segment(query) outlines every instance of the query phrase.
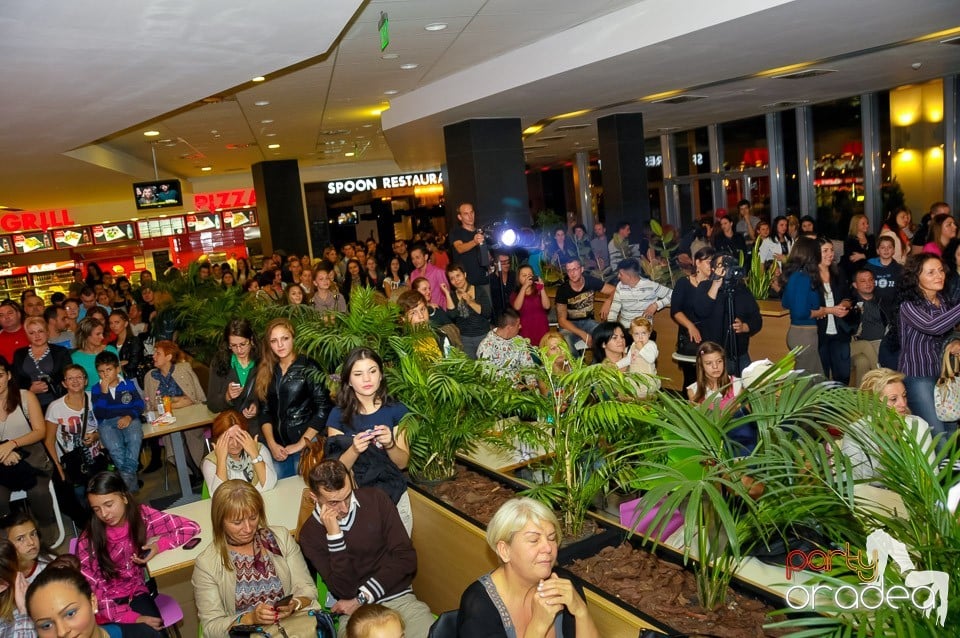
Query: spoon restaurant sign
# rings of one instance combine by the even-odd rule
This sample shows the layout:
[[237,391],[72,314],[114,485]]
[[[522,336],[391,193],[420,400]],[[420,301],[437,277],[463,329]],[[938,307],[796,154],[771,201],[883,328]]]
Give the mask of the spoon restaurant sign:
[[379,189],[408,188],[410,187],[442,184],[442,174],[438,171],[433,172],[417,173],[398,175],[374,177],[327,182],[327,195],[338,195],[344,193],[367,192]]

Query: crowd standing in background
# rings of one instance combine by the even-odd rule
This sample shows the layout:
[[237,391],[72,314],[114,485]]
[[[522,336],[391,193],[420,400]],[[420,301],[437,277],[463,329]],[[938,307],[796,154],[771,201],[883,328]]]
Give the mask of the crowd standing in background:
[[[15,572],[32,581],[59,559],[42,541],[55,537],[51,492],[80,533],[78,566],[59,565],[37,587],[101,603],[90,611],[97,623],[117,625],[122,636],[154,636],[161,630],[158,611],[141,575],[152,554],[186,543],[199,527],[133,501],[144,475],[162,466],[156,439],[143,440],[145,417],[163,396],[174,410],[203,402],[218,414],[207,442],[201,428],[185,432],[192,482],[204,481],[214,500],[215,542],[198,563],[194,578],[201,619],[211,637],[244,620],[266,621],[273,613],[293,614],[316,604],[315,590],[305,577],[307,564],[320,570],[340,599],[334,610],[354,618],[351,628],[392,623],[419,637],[430,618],[409,587],[416,561],[409,542],[414,523],[404,473],[411,451],[399,424],[408,409],[389,394],[380,353],[358,347],[342,363],[339,392],[332,398],[324,382],[332,372],[297,350],[293,323],[277,318],[259,335],[246,317],[230,317],[212,359],[206,388],[177,340],[178,319],[162,311],[170,295],[157,286],[149,270],[117,276],[92,262],[76,270],[69,291],[44,300],[33,293],[0,302],[0,579],[0,613],[6,591],[28,602],[0,615],[0,625],[33,636],[30,618],[46,614],[39,597],[28,597]],[[565,374],[578,357],[647,379],[637,385],[639,398],[661,390],[662,357],[677,355],[685,394],[694,404],[725,405],[741,390],[741,372],[751,363],[750,340],[764,328],[758,304],[744,282],[754,260],[773,276],[771,289],[790,316],[785,346],[802,347],[795,366],[834,381],[899,395],[890,399],[921,434],[953,434],[958,424],[938,420],[933,399],[943,351],[960,354],[960,340],[951,337],[960,321],[960,240],[956,221],[946,203],[935,202],[917,227],[906,207],[893,207],[878,230],[860,213],[842,221],[845,235],[823,236],[826,225],[808,215],[768,217],[745,199],[732,215],[722,208],[695,221],[672,252],[657,251],[646,234],[624,222],[551,228],[531,251],[504,248],[477,224],[473,204],[459,204],[450,237],[427,232],[383,246],[374,239],[324,247],[321,258],[272,253],[256,271],[245,257],[197,264],[194,283],[253,296],[262,304],[307,305],[319,313],[348,312],[360,288],[375,290],[380,303],[397,303],[405,329],[418,336],[417,351],[439,359],[457,348],[531,393],[543,390],[522,372],[551,356],[555,374]],[[465,593],[464,635],[487,635],[491,600],[550,572],[527,572],[505,559],[514,542],[495,530],[489,539],[503,564]],[[268,526],[260,494],[299,472],[309,478],[312,506],[303,553],[279,528]],[[545,529],[544,551],[554,551],[556,520],[521,501],[504,513],[503,529]],[[565,625],[595,633],[578,591],[552,579],[550,589]],[[678,327],[677,343],[657,341],[658,314],[665,308]],[[338,553],[344,536],[374,552],[353,556],[350,574]],[[31,515],[9,500],[20,489],[28,494]],[[72,460],[80,454],[96,472],[78,475]],[[315,474],[298,461],[327,458]],[[539,607],[527,622],[538,627],[548,618]],[[757,441],[746,431],[735,438],[747,450]],[[296,602],[274,603],[293,588]],[[680,276],[663,280],[667,262]],[[172,266],[162,277],[188,277]],[[387,576],[386,563],[401,571]],[[150,460],[141,466],[141,447]]]

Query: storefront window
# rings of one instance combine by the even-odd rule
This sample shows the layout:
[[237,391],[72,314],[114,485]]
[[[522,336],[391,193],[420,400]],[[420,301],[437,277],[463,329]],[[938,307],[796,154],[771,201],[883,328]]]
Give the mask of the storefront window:
[[720,129],[723,148],[723,171],[740,171],[752,168],[768,169],[769,157],[766,136],[766,126],[764,117],[760,116],[721,124]]
[[813,106],[811,110],[813,123],[814,155],[816,159],[814,181],[817,205],[818,231],[834,238],[842,238],[846,236],[852,215],[863,213],[863,197],[864,171],[860,97],[854,97]]
[[706,126],[696,129],[674,134],[675,138],[678,176],[688,175],[705,174],[710,172],[710,164],[708,135]]
[[894,182],[885,183],[885,194],[890,198],[900,198],[913,211],[915,222],[927,211],[932,203],[944,199],[944,137],[943,116],[944,108],[942,80],[938,79],[929,82],[898,87],[889,91],[889,147],[881,157],[889,160]]

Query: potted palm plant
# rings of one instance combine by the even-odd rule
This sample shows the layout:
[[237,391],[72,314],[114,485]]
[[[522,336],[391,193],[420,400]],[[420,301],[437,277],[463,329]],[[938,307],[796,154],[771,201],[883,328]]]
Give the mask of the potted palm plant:
[[[853,514],[855,481],[848,461],[830,453],[828,427],[843,428],[863,417],[857,391],[817,382],[813,378],[787,374],[793,363],[790,354],[723,407],[705,403],[698,406],[669,393],[660,392],[643,419],[660,435],[639,444],[626,454],[632,464],[628,485],[647,489],[638,517],[655,514],[649,528],[656,529],[678,510],[683,514],[682,539],[684,560],[698,559],[693,565],[700,603],[707,611],[724,605],[730,581],[750,552],[777,538],[785,540],[802,529],[815,528],[824,536],[842,542],[859,536],[863,530]],[[746,426],[757,427],[759,443],[749,454],[730,445],[729,431]]]
[[[954,468],[960,456],[960,450],[947,445],[932,460],[929,442],[919,441],[902,417],[879,403],[878,398],[863,395],[864,413],[878,415],[863,422],[865,427],[850,429],[846,434],[872,459],[873,475],[868,481],[879,483],[896,492],[904,507],[897,510],[886,507],[861,507],[855,512],[865,531],[882,530],[901,543],[907,552],[896,561],[891,558],[883,574],[875,574],[871,584],[881,582],[883,591],[890,592],[901,586],[909,593],[916,585],[914,578],[923,573],[943,572],[953,586],[943,590],[945,600],[930,597],[931,609],[920,609],[912,600],[894,605],[871,602],[871,609],[840,607],[829,597],[818,600],[818,608],[827,613],[813,620],[793,619],[770,626],[782,630],[799,629],[790,636],[867,636],[888,637],[913,636],[928,638],[952,635],[960,620],[960,600],[956,585],[960,580],[960,528],[956,511],[951,512],[947,504],[947,492],[956,486],[960,478]],[[808,588],[818,586],[828,590],[844,587],[862,591],[864,584],[860,574],[837,568],[829,573],[815,574],[807,584]],[[852,547],[867,548],[866,537],[860,536],[851,542]],[[900,562],[912,562],[913,568],[902,569]],[[918,601],[928,600],[922,592]]]
[[530,371],[537,379],[542,392],[525,392],[516,397],[520,412],[531,419],[515,421],[510,427],[510,434],[528,445],[544,450],[544,459],[535,465],[545,475],[545,481],[531,488],[529,495],[550,505],[559,512],[564,535],[575,537],[580,535],[587,511],[592,503],[624,465],[622,451],[649,437],[654,430],[644,418],[649,410],[642,401],[636,400],[638,383],[645,383],[640,377],[624,374],[606,365],[591,365],[570,356],[564,348],[564,355],[570,363],[569,371],[559,372],[554,367],[554,357],[541,350],[543,366]]
[[503,445],[503,438],[494,428],[503,413],[510,410],[511,399],[516,395],[509,382],[498,377],[482,363],[468,358],[461,351],[452,351],[448,357],[436,359],[415,348],[417,336],[390,337],[390,346],[397,355],[395,364],[387,367],[386,373],[391,393],[410,410],[400,423],[410,445],[410,473],[413,478],[425,481],[437,481],[451,478],[455,473],[456,454],[470,452],[482,442]]

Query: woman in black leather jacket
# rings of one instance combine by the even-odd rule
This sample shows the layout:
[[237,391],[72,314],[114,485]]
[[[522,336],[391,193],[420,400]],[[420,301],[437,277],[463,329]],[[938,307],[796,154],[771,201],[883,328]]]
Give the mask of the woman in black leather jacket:
[[255,384],[256,393],[263,407],[261,434],[274,459],[278,480],[296,474],[301,451],[325,426],[332,403],[326,385],[327,374],[313,359],[297,354],[294,344],[295,330],[286,318],[278,318],[270,322],[267,327]]

